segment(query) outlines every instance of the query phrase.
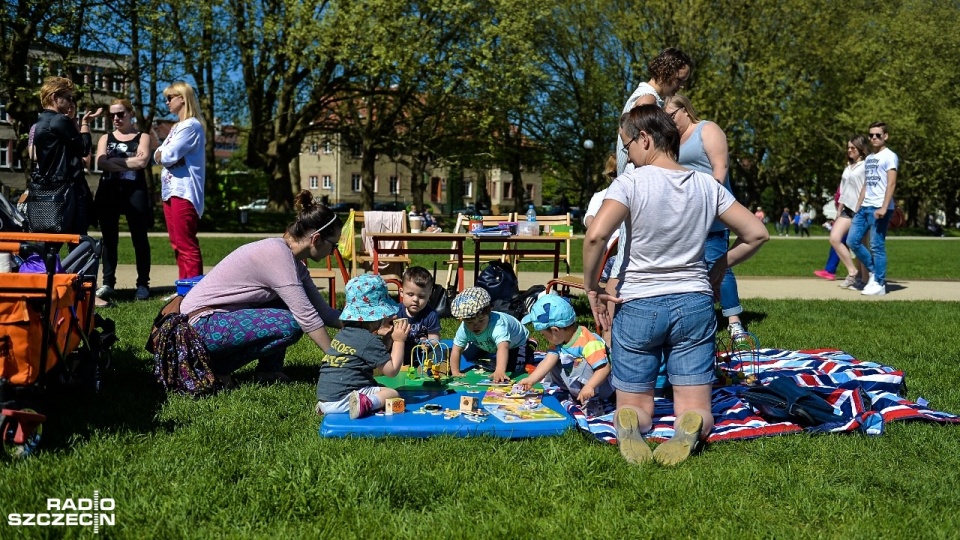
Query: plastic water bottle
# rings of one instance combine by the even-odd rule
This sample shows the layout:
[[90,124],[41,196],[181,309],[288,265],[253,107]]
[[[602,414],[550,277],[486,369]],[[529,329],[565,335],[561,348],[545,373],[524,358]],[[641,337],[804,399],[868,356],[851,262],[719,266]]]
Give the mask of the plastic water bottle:
[[529,222],[536,222],[536,213],[535,208],[533,204],[530,204],[527,211],[526,216],[526,220]]

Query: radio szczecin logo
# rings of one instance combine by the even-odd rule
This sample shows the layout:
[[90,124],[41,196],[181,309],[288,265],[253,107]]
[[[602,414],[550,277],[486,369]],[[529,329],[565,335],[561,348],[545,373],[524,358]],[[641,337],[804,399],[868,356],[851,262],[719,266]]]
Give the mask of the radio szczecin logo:
[[94,491],[93,498],[64,499],[50,498],[46,499],[46,511],[34,513],[12,513],[7,516],[8,525],[17,526],[63,527],[76,526],[93,527],[94,533],[98,533],[100,526],[115,526],[115,501],[111,498],[99,498],[99,491]]

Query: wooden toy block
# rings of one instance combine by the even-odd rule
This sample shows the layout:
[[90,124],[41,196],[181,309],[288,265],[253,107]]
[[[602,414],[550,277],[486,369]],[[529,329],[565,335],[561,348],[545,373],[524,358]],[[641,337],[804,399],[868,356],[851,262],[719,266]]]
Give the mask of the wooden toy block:
[[477,397],[463,396],[460,399],[460,405],[459,410],[462,412],[467,412],[467,413],[475,411],[478,407],[479,403],[479,399]]
[[405,400],[402,398],[387,398],[385,402],[385,414],[387,415],[400,414],[405,412]]

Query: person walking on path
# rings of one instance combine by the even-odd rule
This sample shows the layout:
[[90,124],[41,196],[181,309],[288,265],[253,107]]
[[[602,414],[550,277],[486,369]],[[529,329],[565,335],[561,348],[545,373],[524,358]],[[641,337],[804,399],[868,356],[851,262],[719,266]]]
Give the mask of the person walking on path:
[[164,215],[171,243],[179,269],[180,280],[203,275],[203,263],[197,233],[199,222],[204,210],[205,170],[205,133],[199,115],[199,103],[193,88],[185,82],[175,82],[163,91],[170,112],[176,114],[179,119],[154,155],[155,160],[164,167],[161,173],[162,194]]
[[[848,235],[854,216],[858,210],[858,201],[865,179],[864,160],[868,152],[868,143],[865,137],[861,135],[855,135],[848,140],[846,151],[846,158],[847,164],[842,174],[841,182],[838,189],[837,204],[837,216],[830,231],[830,241],[832,252],[835,258],[844,265],[848,275],[840,285],[843,288],[858,288],[862,289],[864,285],[846,243]],[[826,279],[834,279],[835,263],[833,269],[827,268],[822,271],[816,271],[815,274]],[[829,278],[822,272],[830,273]],[[866,278],[866,271],[861,277]]]
[[102,238],[102,258],[103,284],[96,293],[99,298],[108,298],[114,294],[118,256],[120,214],[126,215],[134,248],[137,272],[135,299],[146,300],[150,294],[149,288],[151,261],[150,245],[147,234],[152,220],[152,211],[144,170],[149,164],[153,141],[149,134],[138,130],[134,123],[133,107],[129,99],[124,98],[111,101],[108,112],[115,129],[99,139],[97,153],[97,166],[103,173],[96,195],[95,202]]
[[[860,293],[864,295],[886,295],[886,281],[887,259],[885,244],[887,230],[894,206],[894,194],[896,186],[898,163],[898,156],[886,146],[888,138],[887,125],[882,122],[874,122],[869,129],[869,136],[872,152],[865,160],[865,182],[858,199],[859,208],[853,219],[847,242],[849,246],[869,271],[869,280]],[[863,238],[869,232],[871,236],[869,251],[863,244]]]
[[789,237],[789,230],[791,219],[790,215],[789,208],[785,207],[780,217],[778,222],[777,231],[779,236],[784,236]]

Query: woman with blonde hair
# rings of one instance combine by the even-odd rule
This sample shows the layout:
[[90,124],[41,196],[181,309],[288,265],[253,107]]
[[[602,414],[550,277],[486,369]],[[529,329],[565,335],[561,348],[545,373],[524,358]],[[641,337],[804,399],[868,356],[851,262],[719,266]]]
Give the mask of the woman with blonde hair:
[[121,213],[126,216],[135,252],[137,275],[135,299],[144,300],[149,298],[149,277],[151,265],[151,254],[147,233],[152,221],[152,211],[144,171],[149,163],[153,142],[151,135],[136,128],[132,103],[127,99],[113,99],[107,112],[113,123],[114,130],[99,139],[97,151],[97,164],[102,174],[95,201],[102,237],[103,284],[97,292],[99,298],[108,298],[115,292],[119,237],[119,221]]
[[171,129],[168,135],[154,155],[155,160],[162,165],[161,182],[164,215],[168,230],[171,244],[175,254],[181,280],[203,274],[203,263],[197,233],[200,218],[204,209],[205,163],[205,134],[199,113],[199,103],[193,88],[185,82],[175,82],[162,91],[170,112],[177,115],[179,120]]
[[35,168],[28,190],[27,205],[27,218],[31,232],[86,234],[89,224],[91,193],[84,173],[84,158],[90,154],[92,143],[89,121],[102,115],[102,108],[84,114],[78,124],[77,120],[76,89],[72,81],[61,77],[47,77],[40,89],[39,95],[43,109],[31,129],[32,137],[30,152]]
[[847,235],[851,227],[853,218],[859,209],[860,192],[865,182],[865,158],[870,153],[868,140],[862,135],[855,135],[848,140],[846,151],[847,164],[842,174],[837,205],[837,215],[830,233],[830,244],[847,271],[847,276],[840,285],[843,288],[863,289],[863,279],[870,276],[860,260],[859,267],[854,262],[849,249],[846,244]]

